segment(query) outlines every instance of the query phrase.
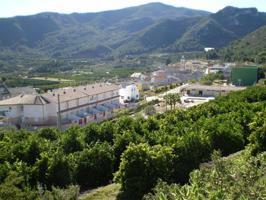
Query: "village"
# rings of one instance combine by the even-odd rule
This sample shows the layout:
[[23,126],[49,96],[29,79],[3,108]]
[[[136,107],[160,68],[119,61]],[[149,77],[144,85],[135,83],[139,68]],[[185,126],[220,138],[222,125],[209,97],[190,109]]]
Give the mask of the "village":
[[[173,107],[172,103],[165,98],[172,94],[178,94],[178,99],[173,104],[181,109],[185,109],[215,99],[216,97],[225,95],[233,91],[243,90],[248,86],[256,84],[258,80],[258,67],[254,66],[237,66],[233,63],[217,64],[211,64],[205,61],[197,60],[186,60],[183,56],[180,62],[165,66],[158,70],[148,74],[136,72],[126,79],[119,80],[115,83],[106,81],[106,82],[54,89],[40,94],[32,87],[8,88],[3,82],[0,86],[0,126],[4,127],[13,126],[17,128],[36,129],[44,127],[57,127],[60,129],[65,129],[72,125],[84,125],[94,122],[100,122],[109,119],[114,118],[118,112],[122,110],[133,109],[150,102],[156,102],[149,105],[152,107],[152,113],[162,113]],[[210,83],[202,83],[201,78],[217,74],[221,75],[223,80],[214,80]],[[150,113],[143,113],[144,118]]]

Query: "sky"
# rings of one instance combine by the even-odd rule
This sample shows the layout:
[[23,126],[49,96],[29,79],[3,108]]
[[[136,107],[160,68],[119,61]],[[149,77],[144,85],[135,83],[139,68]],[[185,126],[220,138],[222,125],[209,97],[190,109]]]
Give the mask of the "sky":
[[20,15],[29,15],[38,13],[43,12],[50,12],[69,13],[78,12],[82,13],[87,12],[97,12],[101,11],[118,9],[127,7],[140,5],[152,2],[159,2],[171,5],[178,7],[184,7],[203,10],[215,12],[229,5],[242,8],[247,7],[256,7],[259,11],[266,12],[266,0],[0,0],[0,17],[10,17]]

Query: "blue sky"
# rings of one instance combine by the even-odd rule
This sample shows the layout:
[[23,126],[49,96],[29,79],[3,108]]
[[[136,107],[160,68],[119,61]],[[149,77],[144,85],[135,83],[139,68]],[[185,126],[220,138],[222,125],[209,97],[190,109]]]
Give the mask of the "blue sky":
[[[49,11],[62,13],[83,12],[96,12],[100,11],[118,9],[131,6],[134,6],[157,1],[147,0],[0,0],[0,17],[7,17],[19,15],[26,15]],[[219,10],[228,5],[239,7],[256,7],[260,11],[266,12],[266,0],[156,0],[159,2],[171,5],[178,7],[185,7],[210,11],[215,12]]]

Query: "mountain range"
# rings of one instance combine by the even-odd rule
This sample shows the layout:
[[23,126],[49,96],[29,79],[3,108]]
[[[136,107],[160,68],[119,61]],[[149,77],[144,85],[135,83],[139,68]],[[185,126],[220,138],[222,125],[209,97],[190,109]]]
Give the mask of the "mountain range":
[[139,54],[149,52],[168,52],[201,51],[205,47],[221,48],[233,41],[241,38],[261,27],[266,24],[266,14],[258,11],[256,8],[247,8],[243,9],[232,7],[226,7],[216,13],[211,13],[204,11],[166,5],[161,3],[151,3],[145,5],[117,10],[94,13],[74,13],[70,14],[48,13],[41,13],[36,15],[26,16],[21,16],[0,19],[0,59],[7,55],[12,57],[13,55],[28,56],[36,55],[40,57],[65,58],[77,58],[104,57],[110,55],[118,55]]

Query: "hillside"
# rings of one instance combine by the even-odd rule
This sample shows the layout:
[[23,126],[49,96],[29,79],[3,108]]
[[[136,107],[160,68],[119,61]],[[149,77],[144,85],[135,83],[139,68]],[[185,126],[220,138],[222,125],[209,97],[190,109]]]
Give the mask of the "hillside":
[[86,58],[105,57],[110,55],[141,54],[147,52],[149,53],[153,51],[168,52],[198,51],[207,46],[218,48],[223,47],[234,40],[239,39],[260,27],[266,24],[266,14],[259,12],[254,8],[241,9],[232,7],[227,7],[214,14],[203,11],[171,6],[158,3],[151,3],[145,5],[118,10],[95,13],[75,13],[71,14],[45,13],[29,16],[21,16],[10,18],[0,19],[0,29],[2,30],[0,34],[0,59],[31,58],[37,56],[43,58]]
[[264,26],[251,33],[245,37],[240,40],[238,40],[234,42],[228,46],[219,51],[219,54],[222,59],[228,61],[238,60],[239,61],[249,61],[261,63],[266,63],[266,26]]
[[42,54],[55,57],[66,57],[70,56],[77,57],[81,57],[90,56],[88,57],[101,56],[110,53],[111,50],[128,41],[137,33],[166,19],[186,18],[188,17],[205,16],[209,14],[208,12],[195,10],[184,8],[177,8],[159,3],[152,3],[144,5],[118,10],[95,13],[82,13],[84,14],[74,13],[69,15],[54,13],[45,13],[29,16],[21,16],[10,18],[0,19],[0,47],[4,50],[14,50],[18,52],[22,49],[30,53]]
[[[248,155],[248,150],[240,151],[227,157],[221,157],[217,151],[212,156],[212,162],[201,164],[200,169],[192,171],[190,175],[190,183],[182,186],[175,184],[168,184],[165,182],[160,181],[150,194],[144,196],[144,200],[156,200],[169,199],[173,200],[180,199],[201,199],[213,199],[214,197],[218,197],[218,199],[235,199],[240,196],[245,199],[250,199],[263,198],[265,195],[264,190],[266,186],[266,179],[265,175],[266,165],[266,152],[262,152],[255,156]],[[109,184],[111,185],[104,186],[91,191],[87,194],[81,195],[80,200],[104,200],[127,199],[119,196],[119,192],[120,186],[117,184]],[[252,174],[254,175],[249,178],[245,178]]]
[[176,50],[183,51],[201,50],[205,47],[211,47],[220,48],[228,44],[234,40],[238,39],[266,24],[266,14],[258,12],[255,8],[250,8],[242,9],[231,7],[226,7],[218,12],[207,17],[203,18],[197,23],[187,32],[183,36],[183,37],[176,41],[176,43],[171,47]]
[[162,182],[159,183],[154,190],[154,194],[147,195],[144,199],[147,200],[175,199],[179,200],[184,199],[261,199],[265,198],[266,176],[265,177],[266,163],[266,152],[261,153],[256,156],[247,156],[245,150],[244,152],[240,152],[236,155],[231,156],[227,158],[221,158],[217,152],[213,156],[213,162],[207,167],[203,167],[199,170],[193,171],[190,175],[190,183],[186,185],[182,186],[175,184],[168,185]]

